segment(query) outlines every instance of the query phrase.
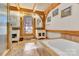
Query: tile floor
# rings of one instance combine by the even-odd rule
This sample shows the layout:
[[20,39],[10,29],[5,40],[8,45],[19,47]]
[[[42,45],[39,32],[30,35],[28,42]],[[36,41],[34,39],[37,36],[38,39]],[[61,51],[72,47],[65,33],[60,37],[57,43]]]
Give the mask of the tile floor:
[[24,41],[19,42],[19,45],[17,42],[12,44],[12,48],[8,53],[6,56],[50,56],[50,54],[46,51],[44,47],[40,46],[41,45],[36,43],[38,42],[31,40],[32,41],[28,40],[24,40]]

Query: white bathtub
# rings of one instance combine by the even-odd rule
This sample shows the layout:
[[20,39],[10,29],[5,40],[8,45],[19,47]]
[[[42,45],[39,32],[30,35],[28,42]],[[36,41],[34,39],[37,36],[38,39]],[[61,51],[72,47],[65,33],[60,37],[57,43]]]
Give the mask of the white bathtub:
[[64,39],[53,39],[55,40],[51,39],[53,40],[40,40],[40,42],[46,45],[53,50],[58,54],[62,56],[79,56],[79,43],[74,42]]

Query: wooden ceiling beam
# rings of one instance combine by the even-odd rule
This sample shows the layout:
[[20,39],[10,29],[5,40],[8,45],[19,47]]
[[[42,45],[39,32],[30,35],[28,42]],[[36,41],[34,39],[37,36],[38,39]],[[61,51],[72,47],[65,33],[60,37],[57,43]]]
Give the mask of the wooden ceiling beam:
[[36,13],[40,15],[44,15],[44,12],[42,11],[37,11],[37,10],[33,13]]
[[9,10],[16,11],[18,11],[18,8],[14,6],[9,6]]
[[33,12],[33,10],[24,8],[20,8],[20,11],[27,12]]
[[33,6],[33,13],[35,11],[36,3],[34,3]]
[[53,9],[57,7],[60,3],[52,3],[44,12],[46,15]]
[[[32,9],[21,8],[21,6],[19,10],[18,9],[16,6],[9,6],[9,9],[13,11],[17,11],[24,12],[28,12],[33,13],[33,11]],[[37,9],[34,13],[36,13],[40,15],[43,15],[45,13],[42,11],[38,11]]]

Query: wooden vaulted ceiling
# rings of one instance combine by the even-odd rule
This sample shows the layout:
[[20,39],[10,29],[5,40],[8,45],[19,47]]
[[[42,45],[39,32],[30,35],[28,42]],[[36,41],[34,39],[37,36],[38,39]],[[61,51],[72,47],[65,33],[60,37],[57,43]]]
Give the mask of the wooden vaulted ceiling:
[[[9,9],[15,11],[25,12],[29,12],[32,13],[34,11],[32,9],[22,8],[21,7],[19,11],[18,8],[15,6],[9,6]],[[39,15],[44,14],[44,12],[36,10],[34,13],[41,14]]]
[[14,11],[27,12],[33,13],[32,12],[36,13],[40,15],[43,15],[48,14],[49,11],[57,6],[59,3],[21,3],[17,4],[19,3],[15,3],[13,4],[9,4],[9,9]]

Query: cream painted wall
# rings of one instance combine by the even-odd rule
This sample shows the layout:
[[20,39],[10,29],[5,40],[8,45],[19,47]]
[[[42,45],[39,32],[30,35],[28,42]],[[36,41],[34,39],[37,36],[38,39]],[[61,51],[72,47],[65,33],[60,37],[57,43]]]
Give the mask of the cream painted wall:
[[[70,4],[64,3],[62,4],[61,4],[49,13],[48,16],[51,16],[51,22],[47,23],[46,21],[46,29],[51,30],[79,30],[79,4],[73,4],[75,3]],[[70,6],[72,6],[72,15],[67,17],[61,18],[61,10],[65,9],[66,8]],[[58,15],[54,17],[52,17],[52,12],[56,9],[58,8],[59,10],[59,15]]]
[[20,27],[20,16],[19,12],[11,11],[10,14],[10,20],[9,18],[11,25],[12,23],[12,27]]
[[[41,28],[42,26],[42,20],[40,16],[36,14],[35,18],[36,20],[36,28]],[[40,23],[38,25],[38,21],[39,19]]]
[[[61,4],[51,11],[50,12],[48,15],[48,17],[51,16],[51,22],[48,23],[46,20],[46,29],[49,30],[75,30],[73,31],[79,30],[79,4],[70,3],[70,4],[67,3],[63,3]],[[61,18],[61,10],[62,10],[66,8],[70,6],[72,6],[72,15],[67,17]],[[58,33],[53,33],[47,32],[48,34],[47,33],[48,38],[52,38],[59,37],[60,36],[61,38],[61,34],[60,33],[56,34]],[[52,12],[56,9],[58,8],[59,10],[59,15],[58,15],[54,17],[52,17]]]

